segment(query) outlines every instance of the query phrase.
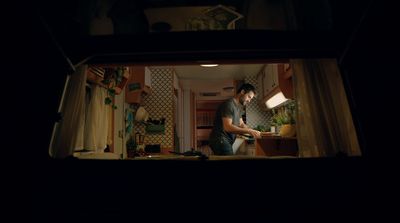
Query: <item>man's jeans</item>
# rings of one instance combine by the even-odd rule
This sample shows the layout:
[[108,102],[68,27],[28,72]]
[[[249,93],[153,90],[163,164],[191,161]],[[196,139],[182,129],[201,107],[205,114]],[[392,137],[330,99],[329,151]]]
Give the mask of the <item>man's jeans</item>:
[[215,156],[216,155],[233,155],[233,152],[232,145],[228,140],[223,138],[218,138],[220,139],[210,140],[210,146]]

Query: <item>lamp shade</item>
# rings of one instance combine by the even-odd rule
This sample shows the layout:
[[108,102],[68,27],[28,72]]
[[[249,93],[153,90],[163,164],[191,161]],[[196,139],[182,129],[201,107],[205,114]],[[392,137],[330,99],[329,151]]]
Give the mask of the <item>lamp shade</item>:
[[148,112],[143,108],[145,107],[140,106],[137,111],[135,116],[135,120],[139,122],[143,122],[142,121],[146,122],[148,120],[149,116]]
[[280,90],[277,94],[276,92],[276,94],[266,101],[266,105],[268,109],[274,108],[275,107],[287,101],[288,100]]

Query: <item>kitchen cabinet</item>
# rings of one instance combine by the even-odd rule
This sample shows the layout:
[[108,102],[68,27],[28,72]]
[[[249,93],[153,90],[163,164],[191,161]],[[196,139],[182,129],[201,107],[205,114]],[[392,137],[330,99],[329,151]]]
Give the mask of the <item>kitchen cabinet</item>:
[[278,82],[278,69],[277,64],[269,64],[265,66],[264,71],[264,76],[262,84],[263,86],[263,95],[265,96],[267,95],[277,87],[279,83]]
[[[258,97],[262,100],[264,93],[263,84],[264,76],[264,72],[259,72],[257,75],[257,79],[258,89],[257,88],[258,94],[262,97]],[[264,67],[263,70],[264,71]]]
[[131,66],[129,70],[130,74],[130,77],[128,81],[127,81],[125,93],[125,99],[126,103],[133,104],[140,104],[142,100],[142,96],[150,93],[151,87],[151,72],[147,67],[143,66]]
[[256,139],[256,156],[298,156],[298,146],[296,137],[292,137],[270,136],[263,136],[262,138],[258,139]]
[[285,99],[293,99],[293,91],[292,74],[293,76],[292,70],[289,64],[281,64],[269,64],[265,66],[263,71],[261,74],[262,78],[262,89],[261,104],[263,104],[271,98],[278,93],[282,93]]

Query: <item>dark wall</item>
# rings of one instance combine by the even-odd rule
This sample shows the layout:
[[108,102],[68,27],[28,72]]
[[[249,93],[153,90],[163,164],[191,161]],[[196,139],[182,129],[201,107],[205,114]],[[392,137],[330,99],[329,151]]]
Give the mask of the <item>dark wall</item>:
[[364,16],[361,23],[357,27],[356,31],[350,36],[349,41],[344,53],[340,59],[349,89],[350,96],[354,103],[353,106],[354,115],[358,122],[359,129],[363,134],[362,142],[365,148],[364,154],[371,157],[380,156],[390,156],[396,152],[392,149],[395,144],[390,140],[384,140],[393,133],[385,129],[386,123],[392,123],[391,118],[392,109],[390,109],[390,105],[393,101],[394,92],[396,88],[394,79],[395,68],[390,64],[396,64],[396,55],[394,53],[399,41],[393,29],[397,24],[392,16],[394,6],[384,1],[374,1],[369,7],[369,13]]
[[[390,215],[381,215],[376,205],[389,210],[384,199],[395,186],[389,179],[394,168],[389,158],[382,160],[373,159],[375,155],[386,155],[389,150],[384,139],[376,137],[376,129],[381,129],[380,122],[375,121],[380,109],[372,106],[370,102],[374,99],[384,104],[388,102],[376,89],[376,83],[389,77],[389,81],[382,81],[381,89],[390,85],[390,72],[393,65],[389,52],[397,40],[391,36],[391,28],[385,5],[376,3],[355,37],[342,61],[342,68],[345,72],[354,103],[353,111],[359,123],[358,128],[364,132],[365,158],[354,158],[306,159],[256,161],[202,162],[150,162],[50,160],[47,155],[47,149],[66,73],[70,72],[68,64],[59,48],[55,45],[37,17],[30,17],[24,36],[19,35],[17,45],[22,47],[15,60],[15,64],[22,64],[24,83],[20,85],[31,91],[19,91],[25,107],[30,108],[28,114],[23,111],[19,112],[20,117],[29,117],[28,122],[29,131],[25,131],[24,138],[13,142],[10,148],[23,151],[22,155],[11,160],[18,164],[12,178],[14,195],[10,200],[14,201],[15,218],[25,218],[57,222],[70,222],[77,219],[96,220],[145,219],[149,220],[192,219],[200,221],[226,220],[249,221],[264,220],[274,218],[280,219],[323,220],[328,219],[337,220],[345,218],[357,220],[364,219],[384,219]],[[13,172],[9,167],[6,172]]]

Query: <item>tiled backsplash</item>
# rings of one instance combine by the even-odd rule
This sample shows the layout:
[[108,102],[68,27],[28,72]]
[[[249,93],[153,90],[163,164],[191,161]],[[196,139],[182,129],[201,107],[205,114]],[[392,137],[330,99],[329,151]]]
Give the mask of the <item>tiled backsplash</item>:
[[[269,121],[272,116],[272,112],[267,112],[261,108],[260,104],[259,103],[259,98],[256,98],[253,100],[247,105],[246,110],[246,121],[248,126],[252,128],[254,128],[258,125],[262,125],[268,128],[269,128]],[[245,81],[247,83],[251,84],[256,88],[257,94],[258,95],[260,95],[261,86],[258,84],[256,76],[246,76]]]
[[[251,103],[247,105],[246,110],[246,115],[247,125],[252,128],[254,128],[258,126],[258,125],[262,125],[266,127],[268,130],[270,127],[270,121],[273,115],[272,110],[265,111],[265,110],[261,108],[261,106],[259,102],[259,98],[254,99]],[[256,76],[246,76],[245,81],[247,83],[249,83],[255,86],[258,95],[260,95],[259,90],[260,92],[261,86],[258,84]],[[287,108],[296,102],[294,100],[290,100],[278,107],[285,107]]]
[[[174,146],[173,144],[174,140],[173,129],[174,109],[173,90],[173,75],[174,69],[150,68],[151,74],[151,94],[144,96],[143,99],[142,105],[146,110],[149,114],[149,118],[160,120],[161,118],[165,118],[165,134],[160,133],[154,134],[146,134],[145,140],[144,144],[160,144],[162,148],[167,148],[172,150]],[[134,130],[132,134],[139,132],[143,135],[145,133],[144,124],[137,124],[134,126]]]

